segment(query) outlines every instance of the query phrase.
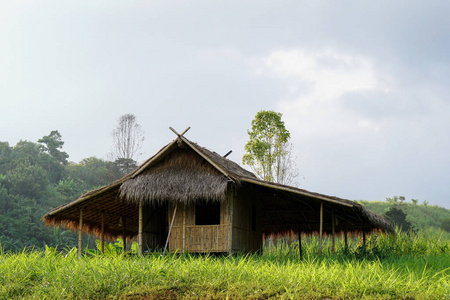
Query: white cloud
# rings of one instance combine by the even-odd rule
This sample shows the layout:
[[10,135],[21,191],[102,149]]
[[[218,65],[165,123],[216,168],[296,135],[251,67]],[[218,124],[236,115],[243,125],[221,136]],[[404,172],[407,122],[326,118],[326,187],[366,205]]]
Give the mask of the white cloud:
[[[280,50],[272,52],[263,60],[265,67],[266,73],[281,80],[286,87],[286,93],[278,109],[284,113],[286,122],[298,131],[310,135],[326,132],[336,134],[344,134],[358,131],[362,133],[368,130],[378,132],[381,127],[380,123],[354,111],[348,108],[342,100],[344,96],[354,93],[388,93],[392,88],[392,84],[386,81],[387,76],[376,69],[373,62],[369,58],[342,53],[334,49],[328,49],[320,51],[309,51],[302,49],[295,49],[291,50]],[[308,130],[304,130],[306,125]]]
[[[299,159],[300,174],[307,178],[299,183],[304,189],[356,199],[382,200],[386,197],[397,194],[417,198],[437,198],[442,197],[441,184],[448,175],[441,175],[448,164],[445,153],[448,148],[448,113],[450,108],[443,93],[425,80],[413,84],[404,81],[405,70],[401,73],[386,73],[390,68],[375,62],[372,58],[345,53],[335,48],[317,51],[310,51],[303,48],[272,51],[260,61],[260,66],[255,69],[258,75],[268,77],[284,86],[284,93],[277,99],[278,105],[275,109],[283,113],[283,117],[290,132],[296,155]],[[426,186],[435,187],[425,191]]]
[[[305,181],[300,183],[304,188],[327,193],[349,196],[349,193],[343,190],[343,181],[352,181],[372,170],[378,168],[385,155],[386,144],[389,139],[389,122],[378,115],[384,111],[380,107],[376,115],[371,113],[371,107],[383,106],[387,101],[379,101],[396,89],[395,84],[388,74],[381,71],[370,58],[343,53],[338,50],[329,48],[324,50],[312,51],[301,49],[280,50],[272,52],[262,60],[264,67],[259,67],[259,74],[275,78],[285,87],[285,93],[278,101],[277,110],[281,112],[291,135],[302,176],[306,177]],[[338,181],[336,176],[341,176]]]

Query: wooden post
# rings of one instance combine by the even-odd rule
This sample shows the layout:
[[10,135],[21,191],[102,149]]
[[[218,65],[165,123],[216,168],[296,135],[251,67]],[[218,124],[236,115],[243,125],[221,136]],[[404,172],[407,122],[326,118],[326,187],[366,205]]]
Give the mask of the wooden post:
[[367,245],[366,244],[366,237],[364,225],[362,229],[363,233],[363,246]]
[[81,208],[80,210],[79,223],[79,227],[78,232],[79,230],[78,245],[78,257],[81,258],[82,254],[82,236],[83,218],[83,213]]
[[139,216],[138,235],[138,254],[141,255],[143,254],[143,206],[142,199],[140,199],[139,204]]
[[303,257],[302,250],[302,245],[301,236],[301,232],[302,231],[298,230],[298,234],[299,246],[299,253],[300,259],[301,261]]
[[101,237],[100,235],[101,243],[101,255],[104,255],[104,213],[102,213],[101,218]]
[[348,247],[347,232],[347,227],[344,231],[344,238],[345,246],[344,250],[347,255],[348,252]]
[[234,224],[234,194],[235,190],[233,184],[231,184],[230,187],[227,200],[228,200],[228,208],[229,208],[228,212],[229,222],[227,235],[227,239],[228,253],[231,254],[233,250],[233,244],[232,240]]
[[187,205],[185,204],[183,204],[183,224],[182,231],[183,229],[182,236],[182,249],[183,253],[185,251],[185,247],[186,231],[186,215]]
[[333,208],[332,210],[332,254],[334,257],[335,253],[335,213]]
[[319,240],[319,256],[323,255],[322,254],[322,247],[323,229],[323,202],[321,202],[320,205],[320,223]]
[[171,223],[168,234],[165,245],[164,250],[164,254],[167,250],[167,248],[171,233],[174,221],[176,215],[177,207],[178,203],[176,203],[174,210],[174,212]]
[[123,235],[122,233],[123,239],[123,253],[125,256],[127,248],[126,247],[126,221],[124,216],[123,219]]

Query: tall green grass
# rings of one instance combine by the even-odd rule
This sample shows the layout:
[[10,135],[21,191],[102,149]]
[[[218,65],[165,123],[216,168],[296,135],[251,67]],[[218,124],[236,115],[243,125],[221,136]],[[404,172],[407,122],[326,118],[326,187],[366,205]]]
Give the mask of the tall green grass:
[[[450,253],[450,234],[442,230],[432,228],[421,230],[418,234],[403,232],[397,229],[395,236],[375,233],[367,236],[366,242],[364,245],[362,235],[352,234],[348,236],[348,244],[346,248],[343,235],[337,237],[335,241],[335,254],[334,258],[340,259],[345,258],[383,259],[388,257],[395,258],[399,256],[438,255]],[[293,258],[299,255],[299,245],[297,239],[293,242],[286,238],[278,239],[277,243],[266,243],[264,250],[264,256],[269,256],[275,258]],[[302,235],[302,253],[305,258],[317,257],[319,249],[319,238],[317,234],[311,235]],[[322,256],[327,257],[332,256],[332,240],[330,236],[324,236],[322,248]]]
[[303,240],[304,258],[300,259],[298,253],[298,243],[279,242],[275,245],[268,245],[263,254],[249,255],[238,254],[225,256],[152,253],[144,257],[123,255],[111,253],[104,257],[86,253],[83,258],[78,259],[75,249],[59,252],[49,248],[44,252],[33,251],[18,253],[1,253],[0,258],[0,299],[139,299],[143,298],[172,299],[180,298],[189,299],[330,299],[450,299],[450,239],[447,233],[432,231],[409,236],[400,232],[395,239],[388,236],[379,235],[375,241],[372,235],[364,247],[358,237],[352,237],[349,252],[344,252],[343,241],[337,240],[338,250],[334,258],[330,253],[330,242],[326,241],[322,257],[317,257],[317,242],[313,236]]

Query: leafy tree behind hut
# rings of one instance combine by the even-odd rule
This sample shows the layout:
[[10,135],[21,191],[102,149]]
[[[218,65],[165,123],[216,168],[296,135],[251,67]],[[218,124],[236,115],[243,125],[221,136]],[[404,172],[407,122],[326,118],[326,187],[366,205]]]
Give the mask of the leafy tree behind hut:
[[262,110],[257,113],[251,123],[252,129],[248,130],[249,140],[245,146],[245,153],[242,160],[243,164],[250,166],[257,176],[266,181],[275,182],[283,184],[292,184],[293,180],[298,174],[295,169],[296,165],[292,152],[293,152],[292,146],[289,142],[290,137],[290,133],[286,128],[281,113],[270,111],[266,111]]

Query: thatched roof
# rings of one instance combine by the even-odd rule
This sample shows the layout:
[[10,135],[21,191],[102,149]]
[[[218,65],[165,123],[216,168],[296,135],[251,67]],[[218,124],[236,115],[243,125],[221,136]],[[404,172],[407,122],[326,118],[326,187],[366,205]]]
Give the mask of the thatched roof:
[[168,201],[175,202],[193,202],[201,199],[211,201],[220,201],[224,199],[227,187],[228,180],[216,169],[205,160],[192,150],[186,149],[177,149],[168,155],[163,160],[152,167],[144,171],[137,176],[126,181],[120,186],[120,197],[130,202],[139,203],[140,199],[143,199],[145,203],[154,204],[161,204]]
[[[157,205],[168,202],[192,203],[199,200],[220,201],[224,199],[229,186],[233,185],[237,187],[244,186],[253,190],[262,199],[263,221],[263,233],[285,232],[292,229],[310,232],[318,230],[318,208],[321,202],[325,205],[325,219],[334,211],[338,217],[337,230],[367,230],[380,229],[387,232],[393,232],[392,224],[382,217],[374,214],[355,202],[348,200],[311,192],[293,187],[264,181],[259,179],[252,173],[218,154],[196,144],[181,135],[163,148],[134,171],[120,179],[108,185],[86,193],[76,200],[53,209],[43,217],[47,225],[59,225],[76,230],[78,225],[80,208],[83,210],[83,231],[99,235],[102,215],[105,223],[105,233],[112,238],[122,234],[123,227],[119,226],[119,219],[126,220],[126,234],[131,237],[137,235],[138,223],[138,204],[141,199],[149,205]],[[332,226],[325,222],[325,232]]]

